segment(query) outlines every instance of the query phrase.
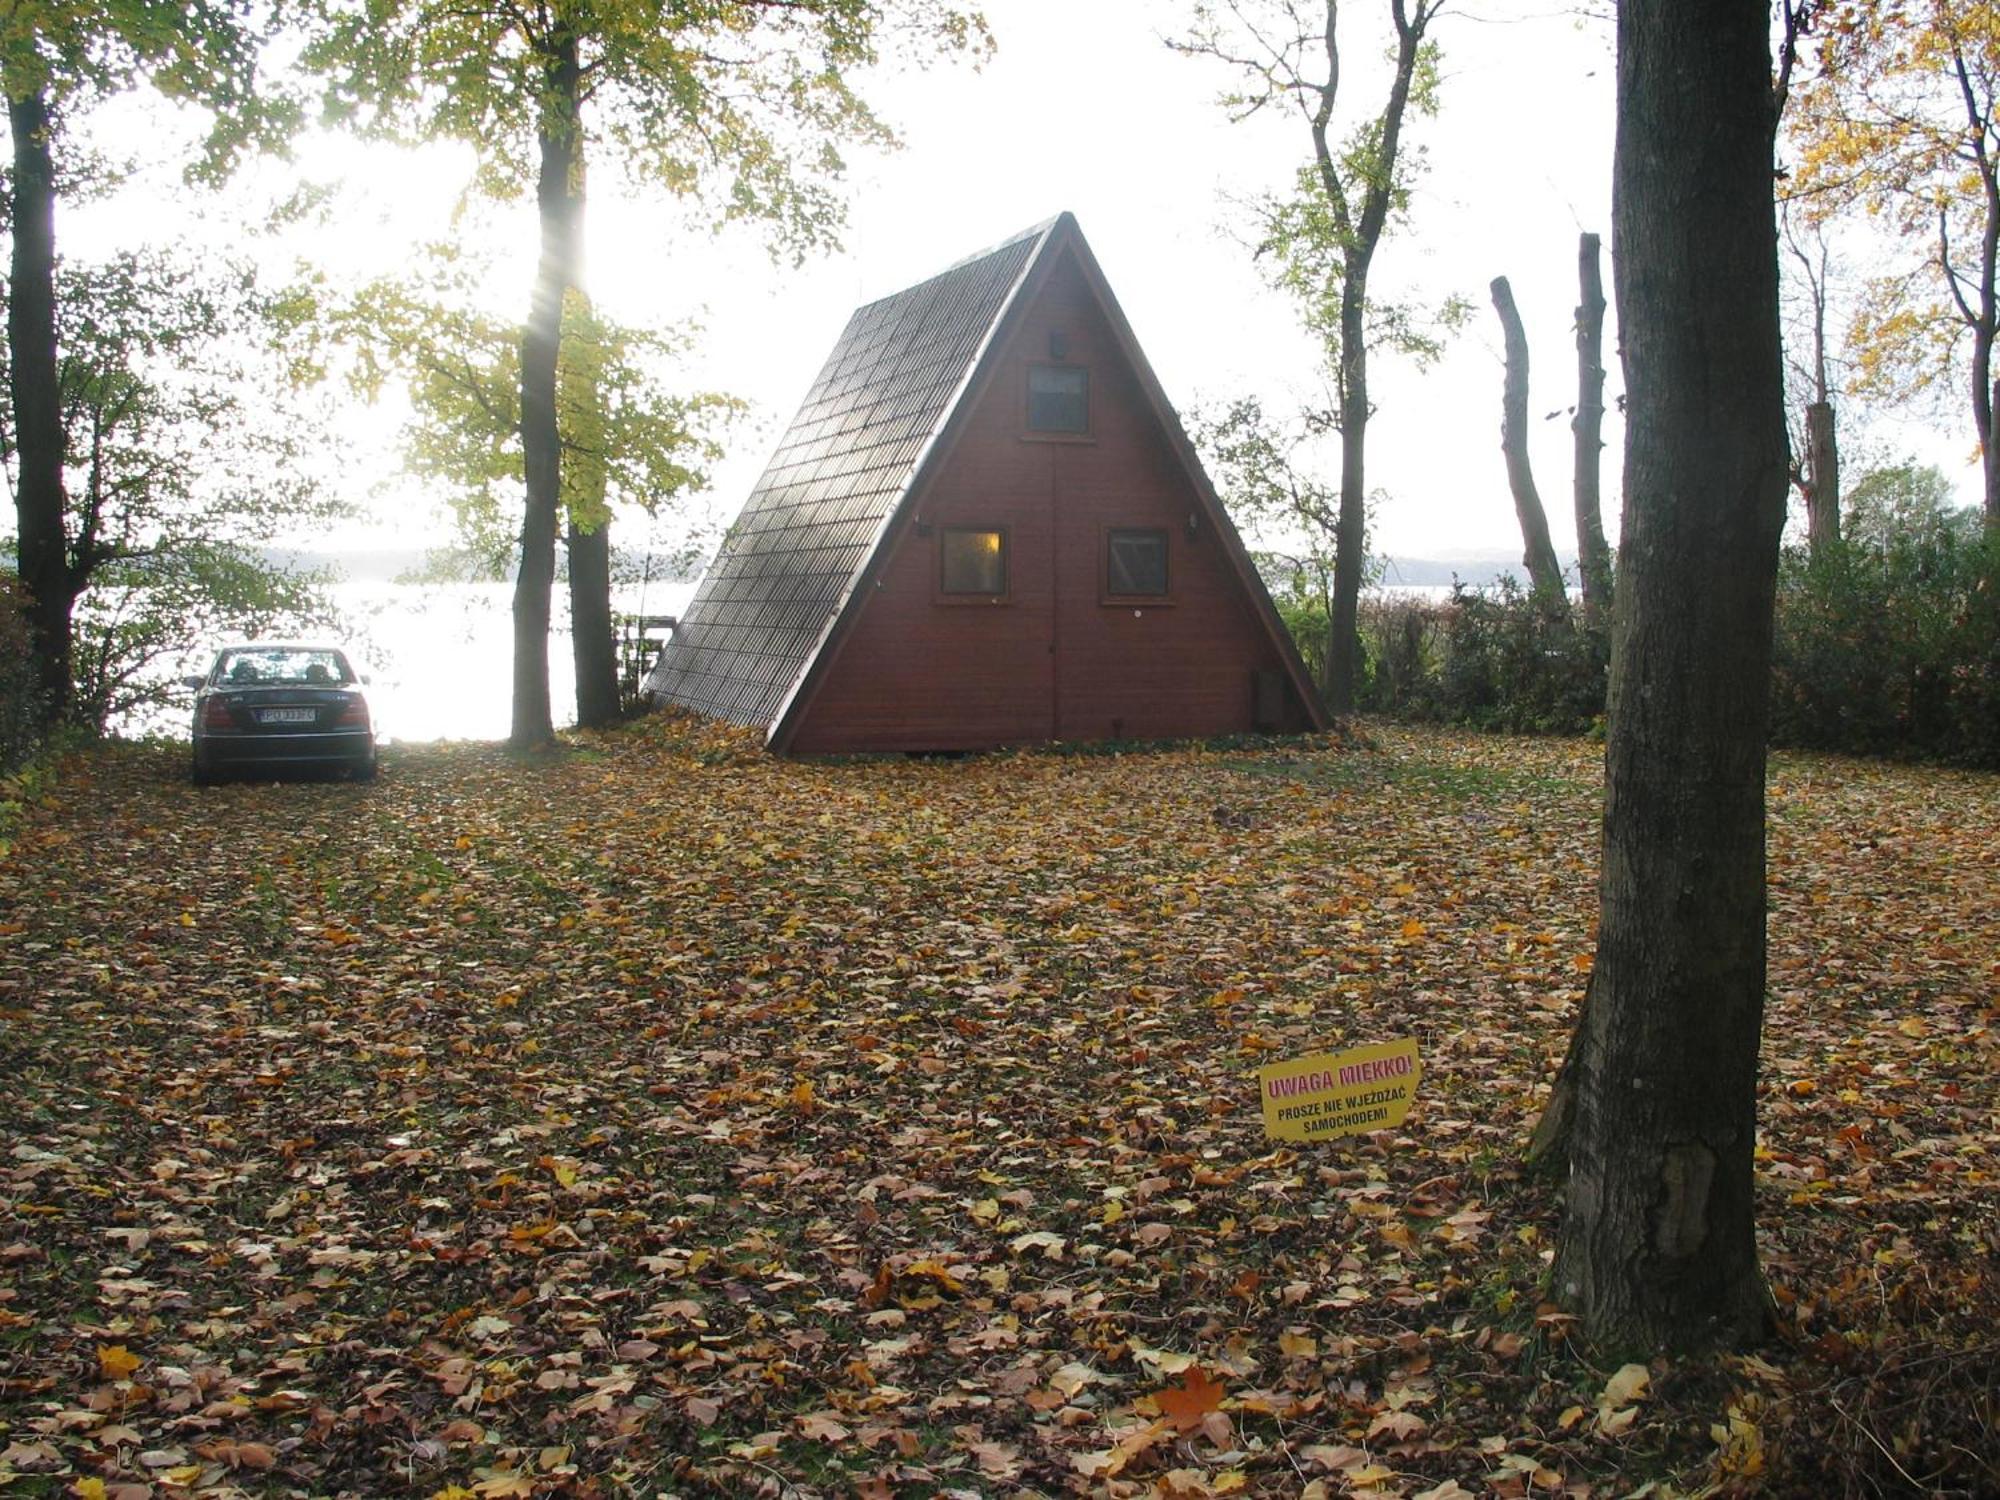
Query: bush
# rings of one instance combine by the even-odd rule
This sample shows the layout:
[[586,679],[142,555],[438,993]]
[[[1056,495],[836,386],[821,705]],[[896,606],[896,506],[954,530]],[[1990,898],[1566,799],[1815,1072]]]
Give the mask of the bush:
[[1515,732],[1582,732],[1591,728],[1603,713],[1608,651],[1604,638],[1551,611],[1507,577],[1493,592],[1476,592],[1457,585],[1449,602],[1439,604],[1407,599],[1373,599],[1363,608],[1362,629],[1368,667],[1361,700],[1368,709],[1394,716]]
[[[1781,561],[1775,606],[1770,738],[1773,745],[2000,767],[2000,534],[1987,529],[1977,508],[1952,509],[1943,475],[1906,466],[1872,473],[1854,490],[1844,539],[1812,553],[1788,548]],[[1392,597],[1363,599],[1359,622],[1365,664],[1357,695],[1358,707],[1393,717],[1510,732],[1584,733],[1602,725],[1608,680],[1609,637],[1549,611],[1509,577],[1490,591],[1455,586],[1447,603]],[[1309,669],[1317,673],[1326,646],[1325,611],[1308,592],[1296,589],[1278,596],[1278,606]]]
[[1774,649],[1771,734],[1774,744],[2000,766],[2000,603],[1993,580],[2000,577],[2000,540],[1983,535],[1975,512],[1935,512],[1808,553],[1788,549],[1781,566]]
[[1326,650],[1329,638],[1329,621],[1326,605],[1319,597],[1302,589],[1273,590],[1273,601],[1311,680],[1318,685],[1325,682]]

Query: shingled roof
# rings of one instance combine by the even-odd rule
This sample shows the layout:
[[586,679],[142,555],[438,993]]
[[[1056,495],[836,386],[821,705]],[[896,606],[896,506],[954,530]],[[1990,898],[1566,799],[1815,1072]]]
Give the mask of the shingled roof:
[[771,725],[842,610],[873,550],[919,473],[1042,247],[1062,224],[1075,222],[1063,214],[903,291],[855,311],[709,569],[646,685],[648,695],[741,725]]

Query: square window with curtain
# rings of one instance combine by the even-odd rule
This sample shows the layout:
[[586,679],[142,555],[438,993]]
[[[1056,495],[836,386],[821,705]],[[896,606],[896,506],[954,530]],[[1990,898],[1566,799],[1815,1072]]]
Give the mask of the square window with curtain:
[[1168,535],[1163,528],[1112,528],[1106,534],[1106,571],[1105,594],[1114,598],[1163,597],[1168,593]]
[[1079,365],[1029,365],[1027,427],[1030,432],[1073,434],[1086,434],[1089,428],[1088,371]]
[[1005,532],[994,529],[944,528],[940,535],[941,576],[940,589],[943,594],[996,597],[1007,593],[1007,554]]

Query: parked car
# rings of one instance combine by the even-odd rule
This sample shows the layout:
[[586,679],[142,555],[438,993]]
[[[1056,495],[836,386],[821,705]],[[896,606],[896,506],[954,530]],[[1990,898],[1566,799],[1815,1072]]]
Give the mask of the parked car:
[[212,784],[231,772],[288,767],[344,770],[356,780],[373,780],[378,766],[375,722],[362,687],[366,682],[343,649],[333,645],[259,642],[229,645],[219,650],[207,674],[183,679],[195,692],[191,777],[196,784]]

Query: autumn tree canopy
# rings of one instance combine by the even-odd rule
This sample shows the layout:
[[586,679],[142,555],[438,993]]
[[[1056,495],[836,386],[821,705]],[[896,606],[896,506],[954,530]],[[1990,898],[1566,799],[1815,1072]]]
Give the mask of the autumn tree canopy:
[[72,704],[72,612],[93,566],[67,507],[65,434],[58,353],[57,210],[60,199],[90,183],[76,147],[78,126],[103,100],[141,89],[208,109],[213,126],[189,172],[212,180],[228,170],[248,142],[282,136],[292,117],[288,105],[260,88],[258,65],[263,36],[251,5],[237,0],[74,0],[61,4],[10,4],[0,8],[0,81],[6,95],[11,151],[6,174],[6,228],[11,242],[7,297],[9,400],[19,574],[29,595],[28,618],[42,713],[54,721],[69,717]]
[[327,79],[329,107],[365,133],[408,139],[457,138],[479,153],[479,186],[500,200],[534,196],[539,218],[539,264],[519,340],[519,424],[525,493],[514,609],[512,744],[529,749],[552,739],[547,659],[556,536],[568,525],[580,722],[600,722],[617,703],[609,628],[608,516],[596,505],[565,508],[562,370],[565,333],[590,319],[584,279],[584,206],[588,163],[598,154],[631,180],[685,199],[710,221],[760,224],[775,254],[798,256],[834,241],[844,212],[836,188],[844,172],[843,143],[888,143],[893,136],[852,86],[853,74],[879,60],[885,40],[957,52],[982,44],[983,27],[937,0],[901,8],[892,31],[863,0],[738,0],[668,13],[647,0],[536,4],[411,0],[369,4],[321,0],[306,61]]
[[2000,454],[1994,443],[1994,342],[2000,319],[1995,267],[2000,264],[2000,11],[1984,0],[1846,0],[1818,20],[1817,73],[1797,94],[1789,125],[1799,159],[1790,194],[1816,220],[1854,211],[1889,229],[1895,237],[1887,263],[1859,300],[1851,331],[1858,391],[1898,400],[1966,381],[1975,435],[1984,455],[1984,504],[1989,525],[2000,526]]

